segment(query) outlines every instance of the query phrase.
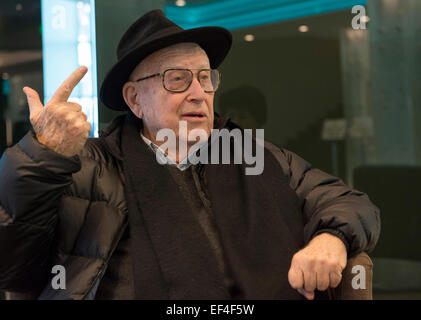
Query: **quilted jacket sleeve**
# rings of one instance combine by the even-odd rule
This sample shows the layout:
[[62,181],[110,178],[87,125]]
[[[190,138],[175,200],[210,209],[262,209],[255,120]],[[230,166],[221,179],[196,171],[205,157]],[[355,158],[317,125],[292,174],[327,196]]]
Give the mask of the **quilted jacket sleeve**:
[[19,143],[5,151],[0,160],[0,290],[20,292],[35,290],[44,284],[52,270],[48,270],[51,248],[57,222],[57,213],[61,197],[65,188],[72,183],[72,174],[80,170],[80,161],[78,156],[66,157],[54,152],[38,142],[33,132],[29,132]]
[[280,149],[269,143],[265,142],[265,146],[274,154],[281,166],[290,186],[296,193],[300,201],[305,222],[304,235],[306,244],[316,235],[325,232],[338,236],[346,245],[349,257],[363,251],[368,252],[373,250],[380,234],[380,213],[378,208],[371,202],[366,194],[346,186],[341,180],[318,169],[312,168],[309,163],[294,153],[285,149]]

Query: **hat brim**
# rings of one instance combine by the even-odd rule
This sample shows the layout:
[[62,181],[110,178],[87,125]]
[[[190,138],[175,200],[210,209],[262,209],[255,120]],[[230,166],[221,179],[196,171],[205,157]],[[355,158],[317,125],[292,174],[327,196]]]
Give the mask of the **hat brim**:
[[130,74],[137,65],[148,55],[158,50],[177,43],[186,42],[191,42],[196,43],[204,49],[209,59],[211,68],[217,68],[222,62],[228,53],[232,43],[232,37],[229,31],[223,28],[217,27],[202,27],[200,28],[190,29],[171,34],[149,42],[132,51],[117,62],[107,74],[102,84],[100,91],[100,100],[108,107],[115,110],[123,111],[129,109],[124,100],[122,93],[122,88],[124,84],[128,79]]

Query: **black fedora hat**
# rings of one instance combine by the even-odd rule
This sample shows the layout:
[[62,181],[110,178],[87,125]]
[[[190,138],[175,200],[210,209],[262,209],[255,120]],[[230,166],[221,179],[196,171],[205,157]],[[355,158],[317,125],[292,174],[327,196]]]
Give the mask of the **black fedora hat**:
[[122,95],[122,87],[135,67],[146,57],[153,52],[171,45],[183,42],[191,42],[196,43],[204,49],[208,56],[211,68],[217,68],[225,58],[232,44],[232,35],[227,29],[219,27],[204,27],[185,30],[165,17],[164,13],[160,10],[154,10],[145,14],[132,24],[120,40],[117,50],[117,55],[118,61],[111,69],[106,76],[102,84],[100,91],[100,100],[108,107],[115,110],[127,110],[128,108]]

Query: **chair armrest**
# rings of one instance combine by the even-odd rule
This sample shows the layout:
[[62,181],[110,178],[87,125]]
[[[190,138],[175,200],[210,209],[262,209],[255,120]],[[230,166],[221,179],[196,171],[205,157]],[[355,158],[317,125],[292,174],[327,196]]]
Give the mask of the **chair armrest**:
[[348,259],[346,268],[342,271],[342,280],[338,287],[328,289],[329,298],[332,300],[372,300],[373,263],[369,256],[364,252],[363,252],[349,259]]

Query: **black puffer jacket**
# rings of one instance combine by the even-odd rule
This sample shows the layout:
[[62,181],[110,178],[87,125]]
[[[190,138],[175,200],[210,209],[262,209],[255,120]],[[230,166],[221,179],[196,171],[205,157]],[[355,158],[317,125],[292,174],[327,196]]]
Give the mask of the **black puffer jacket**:
[[[14,147],[7,149],[0,160],[0,290],[23,292],[33,291],[39,298],[52,299],[93,299],[108,262],[127,226],[127,209],[124,191],[124,178],[120,148],[120,132],[124,116],[116,118],[98,139],[89,139],[85,147],[78,156],[66,157],[56,153],[39,143],[31,131]],[[312,167],[308,163],[293,153],[266,143],[266,147],[271,151],[279,162],[290,186],[298,195],[306,222],[304,233],[306,242],[322,231],[327,231],[341,237],[351,255],[361,251],[372,251],[379,236],[380,226],[379,212],[365,194],[347,187],[338,179]],[[66,272],[66,290],[53,290],[50,282],[52,266],[57,264],[64,265]]]

